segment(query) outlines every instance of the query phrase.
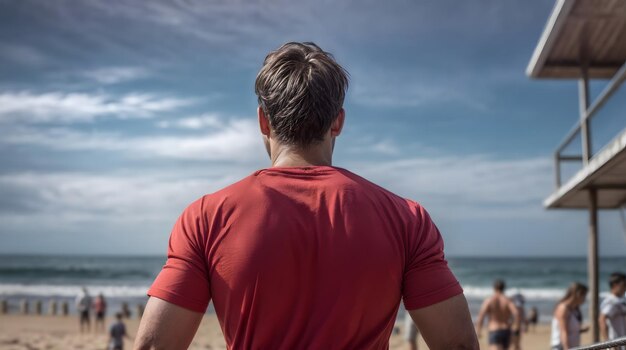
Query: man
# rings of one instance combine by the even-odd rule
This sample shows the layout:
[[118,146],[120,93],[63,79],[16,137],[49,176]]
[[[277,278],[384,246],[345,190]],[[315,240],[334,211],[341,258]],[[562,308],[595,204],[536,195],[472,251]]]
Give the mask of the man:
[[478,344],[462,289],[448,267],[444,255],[441,235],[425,210],[415,202],[401,198],[344,169],[331,166],[334,144],[344,125],[343,101],[347,87],[347,74],[330,55],[312,43],[288,43],[267,56],[256,80],[255,90],[259,100],[258,122],[273,167],[257,171],[240,181],[217,192],[203,197],[185,210],[172,231],[166,264],[148,292],[150,296],[137,336],[136,349],[184,349],[191,342],[208,304],[212,300],[228,347],[234,349],[340,349],[349,348],[387,349],[401,298],[431,349],[478,349]]
[[[601,335],[604,340],[610,340],[626,336],[626,300],[623,295],[626,291],[626,276],[624,273],[616,272],[610,275],[609,280],[610,294],[605,298],[601,304],[600,309],[599,323]],[[626,350],[626,346],[621,346],[619,350]]]
[[90,309],[92,305],[91,298],[86,287],[82,286],[81,291],[77,297],[75,302],[77,311],[79,315],[80,332],[82,333],[86,331],[89,332],[90,330]]
[[511,336],[512,332],[511,327],[513,325],[513,332],[519,331],[521,322],[519,313],[514,303],[504,295],[505,285],[504,281],[498,279],[493,283],[494,295],[484,301],[481,307],[477,321],[477,333],[480,338],[485,317],[489,318],[488,324],[489,336],[489,348],[492,350],[507,350],[511,343]]

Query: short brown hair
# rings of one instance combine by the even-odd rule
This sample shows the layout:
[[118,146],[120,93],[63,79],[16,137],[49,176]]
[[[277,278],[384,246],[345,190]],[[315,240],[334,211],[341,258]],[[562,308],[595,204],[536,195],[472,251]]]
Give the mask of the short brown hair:
[[611,274],[609,278],[609,287],[612,288],[616,285],[624,282],[625,280],[626,282],[626,274],[619,272],[615,272]]
[[348,86],[348,73],[336,62],[331,54],[324,51],[314,43],[310,42],[299,43],[295,42],[290,42],[283,45],[278,49],[268,54],[260,71],[257,76],[255,84],[255,92],[258,97],[258,101],[279,141],[283,143],[303,147],[321,141],[342,108],[346,91]]
[[493,284],[494,291],[495,290],[501,292],[503,292],[504,291],[506,286],[504,281],[500,279],[496,279]]

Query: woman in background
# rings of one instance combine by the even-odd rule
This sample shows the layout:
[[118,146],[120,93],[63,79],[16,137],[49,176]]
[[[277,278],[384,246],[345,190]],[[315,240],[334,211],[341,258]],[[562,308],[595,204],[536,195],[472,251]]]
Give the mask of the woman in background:
[[558,303],[554,312],[554,317],[552,321],[552,329],[551,344],[552,350],[566,350],[580,345],[580,334],[589,328],[582,328],[582,314],[580,311],[580,307],[585,301],[588,290],[587,286],[580,283],[574,282],[567,290],[566,294]]
[[104,323],[106,312],[107,305],[104,297],[101,292],[95,299],[93,307],[96,314],[95,324],[95,328],[96,332],[101,331],[99,332],[104,332]]

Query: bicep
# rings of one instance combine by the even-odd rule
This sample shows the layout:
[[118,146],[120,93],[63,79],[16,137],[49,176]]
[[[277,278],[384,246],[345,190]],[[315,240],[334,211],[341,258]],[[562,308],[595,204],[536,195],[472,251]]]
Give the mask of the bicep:
[[150,349],[154,348],[165,349],[187,349],[193,338],[197,330],[202,319],[203,314],[198,312],[192,311],[168,302],[159,298],[151,297],[148,301],[136,336],[135,349]]
[[420,331],[429,348],[432,349],[454,349],[458,348],[469,349],[478,349],[478,344],[467,303],[463,293],[441,302],[422,308],[414,310],[409,310],[410,314]]

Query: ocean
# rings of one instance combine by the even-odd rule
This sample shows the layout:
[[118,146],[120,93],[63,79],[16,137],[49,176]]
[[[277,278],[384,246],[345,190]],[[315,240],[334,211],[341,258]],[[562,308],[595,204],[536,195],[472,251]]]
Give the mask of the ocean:
[[[145,293],[166,260],[163,256],[50,256],[42,255],[20,256],[0,255],[0,298],[9,302],[11,312],[18,312],[20,300],[42,301],[45,307],[51,299],[70,302],[70,312],[74,312],[73,302],[81,287],[86,286],[93,297],[102,292],[108,301],[110,313],[118,310],[123,302],[128,303],[134,311],[137,304],[145,304],[147,298]],[[556,301],[563,295],[568,285],[574,281],[587,282],[587,262],[585,258],[453,258],[448,258],[450,266],[462,285],[473,315],[476,316],[482,300],[492,293],[491,285],[494,279],[499,278],[506,280],[509,295],[520,291],[526,299],[527,308],[535,306],[539,309],[540,321],[549,322]],[[626,257],[621,258],[601,258],[600,264],[601,297],[608,292],[607,280],[609,273],[616,271],[626,271]],[[405,312],[401,307],[399,318]],[[583,305],[583,312],[586,313],[587,306]],[[207,312],[214,312],[211,306]]]

